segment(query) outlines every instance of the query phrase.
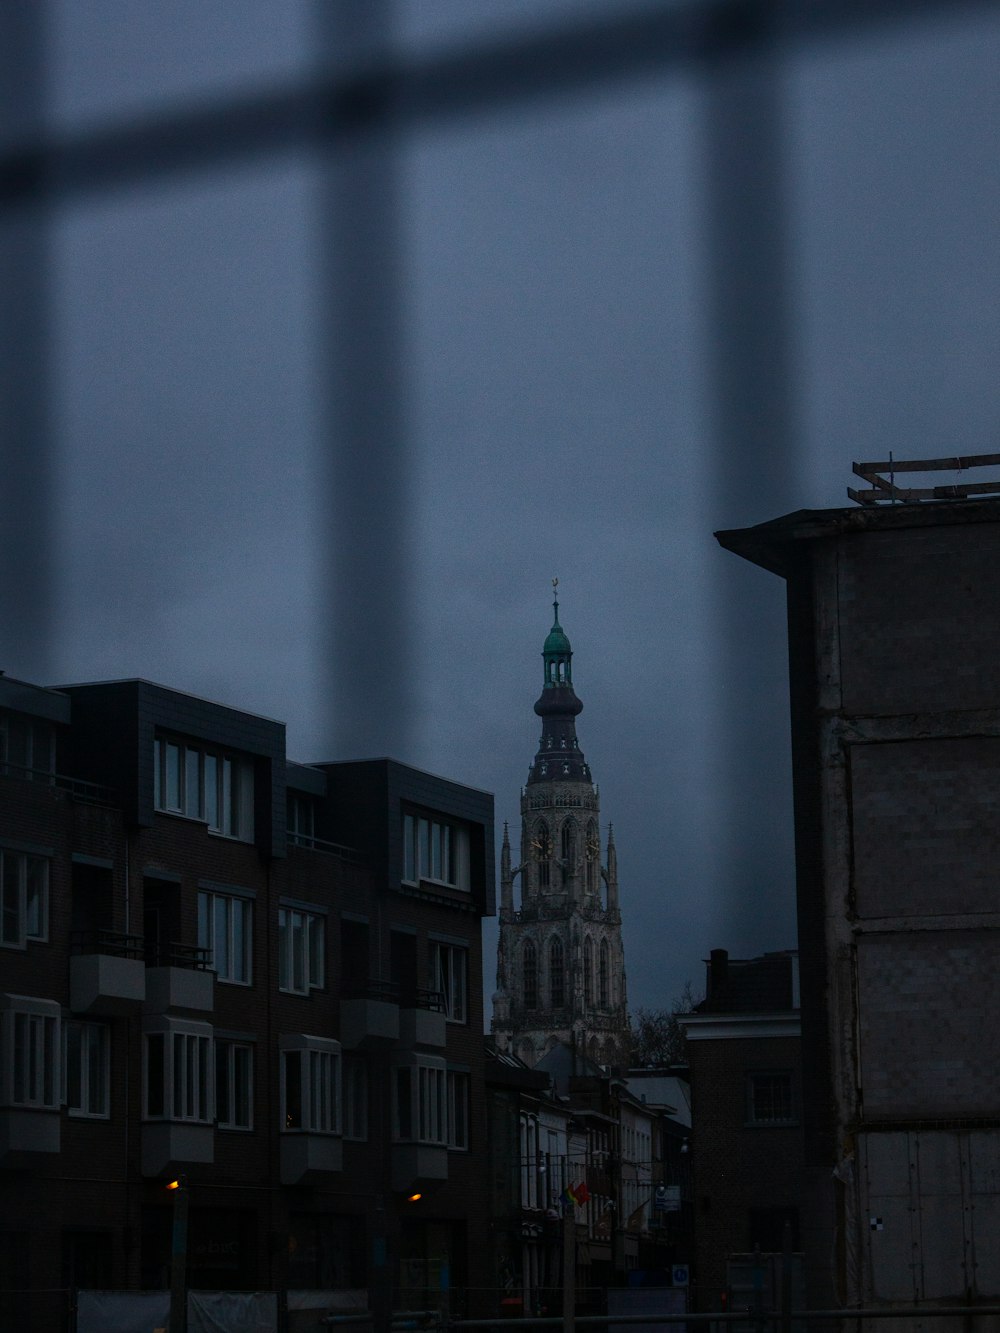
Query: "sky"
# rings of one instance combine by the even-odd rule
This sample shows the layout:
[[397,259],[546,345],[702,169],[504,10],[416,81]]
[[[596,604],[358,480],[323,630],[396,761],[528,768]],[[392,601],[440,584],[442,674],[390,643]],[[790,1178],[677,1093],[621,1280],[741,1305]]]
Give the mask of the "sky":
[[[551,622],[551,579],[558,576],[562,623],[573,644],[579,735],[616,838],[630,1004],[666,1007],[717,946],[739,957],[794,946],[794,875],[782,584],[720,549],[712,534],[800,509],[847,505],[852,461],[996,452],[1000,263],[996,244],[999,15],[990,5],[927,5],[858,34],[850,28],[744,63],[651,62],[621,78],[424,117],[365,151],[323,157],[302,144],[71,192],[34,251],[4,214],[8,264],[40,263],[50,480],[44,483],[51,630],[45,644],[7,624],[3,669],[48,683],[140,676],[287,722],[289,756],[305,761],[384,754],[490,791],[517,839],[520,788],[537,745],[542,643]],[[381,6],[334,11],[303,1],[48,0],[36,115],[56,142],[293,87],[324,62],[337,66],[351,22]],[[558,30],[569,21],[670,9],[668,0],[397,0],[384,6],[390,50],[416,62]],[[23,327],[8,308],[2,346],[31,394]],[[18,572],[13,505],[5,513],[8,583]],[[493,991],[496,923],[486,923],[485,993]]]

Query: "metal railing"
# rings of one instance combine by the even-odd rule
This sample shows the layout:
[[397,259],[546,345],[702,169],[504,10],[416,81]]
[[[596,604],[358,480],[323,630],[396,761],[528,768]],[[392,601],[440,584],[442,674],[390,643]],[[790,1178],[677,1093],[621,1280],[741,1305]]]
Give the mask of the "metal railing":
[[192,970],[211,970],[211,950],[179,942],[170,942],[145,950],[145,959],[148,967],[174,967]]
[[361,863],[363,859],[360,853],[356,849],[305,833],[288,831],[287,841],[290,846],[317,851],[354,863]]
[[11,777],[15,779],[53,787],[66,792],[75,799],[89,803],[113,806],[119,804],[117,794],[109,787],[56,772],[52,769],[27,766],[4,760],[0,765],[0,776]]
[[70,952],[75,955],[85,955],[100,954],[124,958],[139,959],[143,958],[145,953],[143,936],[100,928],[72,930],[70,937]]

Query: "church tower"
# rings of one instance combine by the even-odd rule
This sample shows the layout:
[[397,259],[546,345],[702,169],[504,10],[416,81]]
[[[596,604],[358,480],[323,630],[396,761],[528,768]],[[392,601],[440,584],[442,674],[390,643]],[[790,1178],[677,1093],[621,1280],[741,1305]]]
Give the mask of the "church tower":
[[[558,599],[554,601],[554,622],[543,647],[543,690],[533,709],[541,720],[541,738],[521,796],[520,856],[514,865],[506,823],[501,856],[500,938],[492,1030],[499,1050],[509,1050],[532,1066],[560,1041],[595,1063],[621,1068],[627,1061],[627,1011],[615,844],[610,826],[602,865],[599,795],[576,735],[576,718],[584,707],[573,690],[570,643],[560,624]],[[520,879],[520,906],[515,911],[514,888]]]

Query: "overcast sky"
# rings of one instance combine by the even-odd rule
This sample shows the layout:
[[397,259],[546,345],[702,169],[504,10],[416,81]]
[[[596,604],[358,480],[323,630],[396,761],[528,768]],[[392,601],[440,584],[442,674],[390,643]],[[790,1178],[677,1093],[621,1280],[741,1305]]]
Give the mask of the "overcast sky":
[[[795,944],[783,586],[718,549],[711,534],[804,507],[844,506],[852,460],[996,452],[999,283],[997,236],[1000,15],[983,6],[928,7],[928,17],[799,45],[726,87],[684,64],[588,89],[419,122],[404,134],[388,172],[398,243],[384,282],[368,277],[374,309],[396,323],[395,427],[410,460],[402,476],[397,608],[383,587],[346,603],[330,591],[327,534],[339,511],[323,465],[338,419],[327,370],[345,337],[328,304],[346,248],[336,242],[337,173],[303,150],[73,197],[53,225],[50,248],[56,612],[46,678],[51,682],[141,676],[287,721],[289,756],[305,761],[382,753],[494,792],[498,823],[518,824],[520,788],[537,745],[542,643],[551,621],[551,577],[558,576],[563,625],[573,644],[579,735],[617,839],[630,1003],[666,1005],[715,946],[742,957]],[[45,121],[60,136],[294,83],[314,62],[317,9],[298,0],[61,0],[48,6]],[[391,39],[414,57],[628,7],[624,0],[396,0]],[[326,668],[331,655],[372,673],[372,710],[349,709]],[[405,723],[376,697],[385,661],[405,664]],[[10,631],[4,669],[32,676],[32,652]],[[486,992],[493,990],[495,928],[487,928]]]

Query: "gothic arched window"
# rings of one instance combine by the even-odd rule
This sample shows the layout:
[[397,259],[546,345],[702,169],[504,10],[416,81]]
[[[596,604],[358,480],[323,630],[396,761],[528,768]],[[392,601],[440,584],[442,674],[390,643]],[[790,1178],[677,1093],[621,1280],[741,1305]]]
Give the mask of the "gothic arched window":
[[598,827],[594,820],[590,820],[587,825],[586,832],[586,844],[587,866],[586,872],[588,893],[599,895],[600,871],[600,841]]
[[538,991],[537,952],[534,944],[530,939],[525,941],[523,948],[522,962],[523,1000],[525,1008],[534,1009],[538,1007]]
[[549,983],[550,1005],[553,1009],[562,1007],[564,1003],[564,951],[561,939],[557,936],[552,939],[549,950]]
[[610,968],[609,949],[607,940],[602,940],[600,944],[599,961],[599,1003],[602,1008],[610,1007]]
[[540,888],[547,888],[550,884],[550,862],[552,851],[552,844],[547,823],[543,820],[536,824],[531,844],[533,853],[537,860],[538,874],[538,884]]
[[583,980],[584,1002],[588,1007],[593,1003],[594,958],[593,941],[589,934],[585,939],[583,953]]
[[561,856],[566,865],[567,871],[572,872],[575,856],[576,830],[575,823],[569,819],[563,826],[561,832]]

